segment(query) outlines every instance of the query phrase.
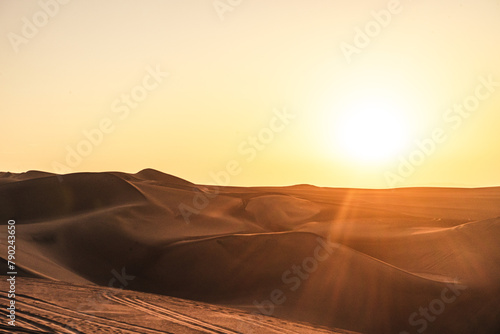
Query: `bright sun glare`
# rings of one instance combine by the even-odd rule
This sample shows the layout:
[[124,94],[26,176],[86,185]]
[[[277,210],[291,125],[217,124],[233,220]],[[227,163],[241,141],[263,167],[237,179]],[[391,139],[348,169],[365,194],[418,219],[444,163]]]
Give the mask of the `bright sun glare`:
[[392,104],[388,101],[372,100],[366,100],[366,101],[355,103],[347,108],[339,120],[336,139],[339,145],[348,155],[357,160],[364,162],[369,162],[380,163],[395,157],[404,147],[407,142],[410,130],[407,121],[401,116],[402,112],[396,105]]

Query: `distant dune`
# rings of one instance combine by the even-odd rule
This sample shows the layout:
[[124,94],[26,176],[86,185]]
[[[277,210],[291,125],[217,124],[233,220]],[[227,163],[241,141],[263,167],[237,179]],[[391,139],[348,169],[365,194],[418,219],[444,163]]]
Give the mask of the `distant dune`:
[[[148,168],[136,174],[114,172],[59,175],[33,171],[22,174],[0,173],[0,215],[2,225],[15,218],[17,227],[17,263],[24,275],[79,284],[97,284],[194,300],[299,322],[363,333],[500,333],[500,188],[411,188],[387,190],[341,189],[308,186],[243,188],[199,185]],[[247,324],[242,333],[265,333]],[[2,246],[6,249],[6,227],[0,231]]]

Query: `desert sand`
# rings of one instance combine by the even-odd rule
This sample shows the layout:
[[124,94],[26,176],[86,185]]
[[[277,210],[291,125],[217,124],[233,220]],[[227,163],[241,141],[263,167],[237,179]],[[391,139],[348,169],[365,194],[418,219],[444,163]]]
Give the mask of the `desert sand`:
[[[0,173],[0,208],[2,249],[7,250],[7,220],[16,220],[16,263],[19,269],[18,288],[18,332],[67,333],[69,329],[85,333],[358,333],[500,333],[500,188],[408,188],[383,190],[324,188],[307,185],[284,187],[223,187],[199,185],[148,168],[136,174],[114,172],[59,175],[34,171],[20,174]],[[4,320],[0,329],[7,333],[14,332]],[[1,274],[7,273],[5,251],[0,254],[4,260]],[[6,277],[2,277],[2,290],[7,291]],[[2,314],[8,313],[2,305]]]

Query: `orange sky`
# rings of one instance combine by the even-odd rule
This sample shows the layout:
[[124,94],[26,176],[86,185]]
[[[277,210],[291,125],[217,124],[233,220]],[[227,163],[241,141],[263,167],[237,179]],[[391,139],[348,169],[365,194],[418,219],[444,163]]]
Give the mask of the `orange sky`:
[[500,185],[500,12],[500,1],[358,1],[299,1],[295,0],[253,1],[246,0],[158,1],[40,0],[42,1],[0,1],[0,28],[4,37],[0,43],[0,88],[2,103],[2,130],[0,134],[0,170],[18,172],[35,169],[54,172],[99,171],[115,170],[133,172],[150,167],[199,183],[242,185],[285,185],[303,183],[336,187],[464,186]]

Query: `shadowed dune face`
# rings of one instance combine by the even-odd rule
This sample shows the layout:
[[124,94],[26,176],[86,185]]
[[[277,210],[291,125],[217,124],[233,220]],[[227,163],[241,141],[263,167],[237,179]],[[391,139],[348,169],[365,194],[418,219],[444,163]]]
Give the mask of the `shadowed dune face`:
[[[427,333],[497,333],[500,328],[500,218],[500,188],[468,189],[423,188],[388,190],[334,189],[300,186],[277,188],[250,188],[199,186],[178,178],[149,169],[136,174],[114,173],[82,173],[58,176],[32,172],[28,175],[2,174],[0,181],[0,213],[3,225],[10,219],[16,219],[17,231],[18,264],[29,274],[76,283],[94,283],[106,286],[117,271],[131,280],[114,281],[113,286],[233,306],[263,314],[370,333],[417,333],[421,330]],[[6,232],[2,230],[2,244],[6,242]]]
[[114,206],[123,206],[141,202],[145,200],[143,195],[127,182],[111,174],[96,174],[83,173],[61,176],[51,176],[35,177],[15,182],[4,183],[0,188],[0,213],[2,217],[14,217],[24,224],[33,220],[42,221],[78,214],[100,210]]

